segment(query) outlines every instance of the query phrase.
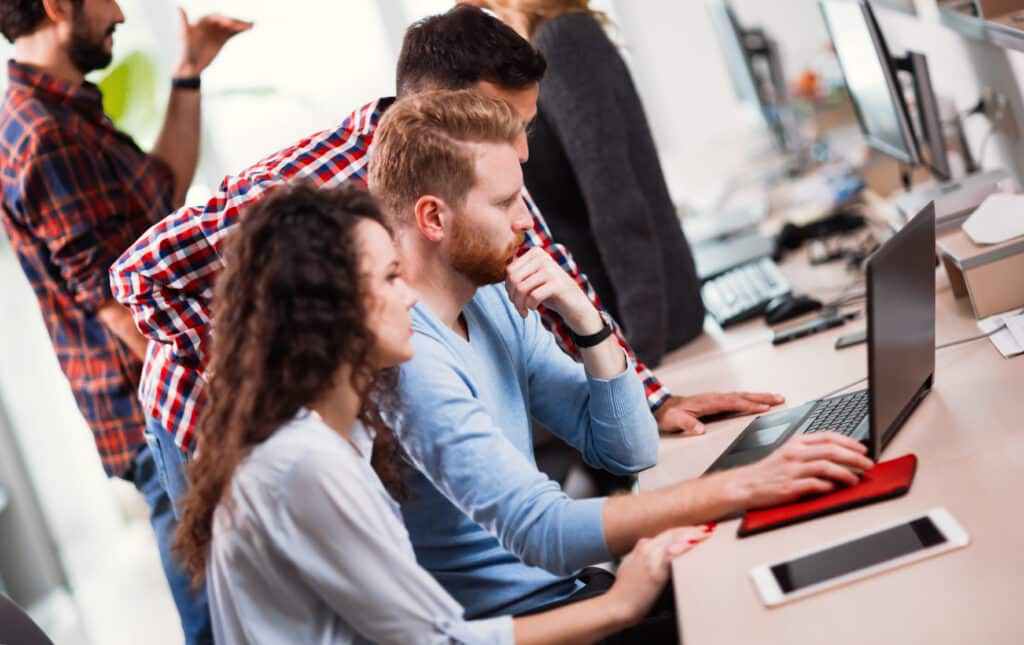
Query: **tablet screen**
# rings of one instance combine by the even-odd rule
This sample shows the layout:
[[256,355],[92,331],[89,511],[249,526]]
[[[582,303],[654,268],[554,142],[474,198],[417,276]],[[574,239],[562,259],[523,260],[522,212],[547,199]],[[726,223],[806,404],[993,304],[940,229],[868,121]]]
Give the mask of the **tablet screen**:
[[946,538],[929,518],[925,516],[885,530],[786,562],[775,565],[770,569],[782,591],[788,593],[837,577],[946,542]]

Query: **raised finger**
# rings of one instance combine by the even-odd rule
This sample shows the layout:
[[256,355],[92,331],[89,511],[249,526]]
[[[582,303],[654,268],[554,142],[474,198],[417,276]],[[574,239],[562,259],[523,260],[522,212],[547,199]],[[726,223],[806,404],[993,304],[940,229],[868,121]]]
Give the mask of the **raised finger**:
[[253,23],[250,21],[245,21],[217,13],[204,16],[201,20],[212,22],[226,28],[240,29],[247,29],[252,27]]

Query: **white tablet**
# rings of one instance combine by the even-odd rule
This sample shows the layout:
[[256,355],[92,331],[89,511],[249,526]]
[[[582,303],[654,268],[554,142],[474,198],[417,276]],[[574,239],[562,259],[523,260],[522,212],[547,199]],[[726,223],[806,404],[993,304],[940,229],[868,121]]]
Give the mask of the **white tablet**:
[[774,606],[873,575],[883,571],[966,546],[970,537],[948,511],[942,508],[935,508],[922,515],[853,536],[847,539],[803,552],[787,559],[754,567],[750,574],[765,605]]

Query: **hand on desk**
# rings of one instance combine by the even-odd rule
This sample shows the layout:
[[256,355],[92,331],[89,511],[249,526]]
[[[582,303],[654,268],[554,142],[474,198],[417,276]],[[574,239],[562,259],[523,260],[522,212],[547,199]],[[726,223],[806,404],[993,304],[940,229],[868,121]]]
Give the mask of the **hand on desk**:
[[671,560],[687,552],[712,534],[713,524],[694,527],[683,527],[666,530],[652,538],[640,539],[632,550],[622,561],[617,571],[615,583],[607,593],[608,600],[626,609],[631,623],[642,619],[650,610],[669,578]]
[[867,449],[859,442],[835,432],[823,432],[794,436],[764,459],[753,464],[725,472],[737,478],[735,482],[740,488],[740,494],[746,508],[759,508],[785,503],[806,495],[827,493],[835,490],[838,485],[855,485],[860,480],[854,470],[866,471],[875,464],[865,456]]
[[706,427],[698,418],[721,413],[758,413],[767,411],[771,406],[783,403],[784,399],[781,395],[769,393],[733,392],[735,393],[707,393],[690,396],[672,396],[654,412],[660,431],[670,433],[681,432],[685,435],[699,435],[705,433]]

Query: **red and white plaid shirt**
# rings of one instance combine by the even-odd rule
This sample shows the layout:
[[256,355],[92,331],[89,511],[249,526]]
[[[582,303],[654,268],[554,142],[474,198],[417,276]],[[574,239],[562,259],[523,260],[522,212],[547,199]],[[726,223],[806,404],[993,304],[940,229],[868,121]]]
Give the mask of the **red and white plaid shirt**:
[[0,118],[0,220],[36,297],[62,371],[66,376],[81,413],[91,429],[104,468],[109,476],[127,476],[144,441],[144,415],[135,394],[143,364],[98,318],[96,312],[111,299],[107,273],[110,263],[137,237],[171,208],[174,176],[165,162],[140,150],[132,139],[116,129],[103,112],[101,91],[91,83],[72,84],[33,67],[12,61],[8,63],[9,84]]
[[[150,229],[118,259],[109,272],[114,298],[130,308],[141,331],[152,340],[140,388],[141,399],[149,414],[174,436],[183,451],[191,448],[200,412],[214,281],[223,267],[224,241],[246,209],[284,183],[299,179],[327,187],[353,180],[365,185],[368,168],[368,150],[381,115],[394,99],[381,99],[356,110],[335,129],[322,131],[278,152],[222,182],[217,194],[202,206],[181,208]],[[535,228],[526,235],[525,245],[542,247],[572,276],[599,309],[604,311],[596,294],[566,248],[552,241],[549,228],[524,188],[523,197],[533,217]],[[670,395],[643,363],[635,362],[653,411]],[[540,309],[545,326],[552,331],[570,354],[579,356],[563,322],[554,312]],[[618,326],[612,321],[616,336],[631,358],[635,359]]]

